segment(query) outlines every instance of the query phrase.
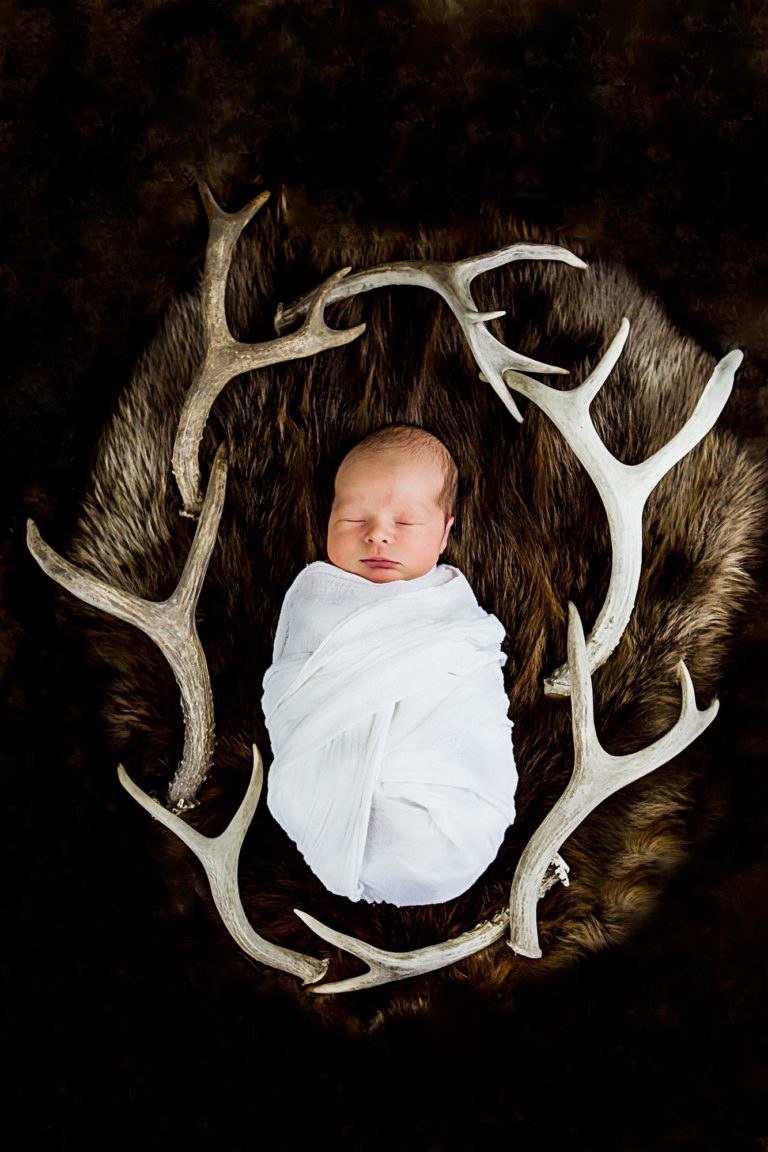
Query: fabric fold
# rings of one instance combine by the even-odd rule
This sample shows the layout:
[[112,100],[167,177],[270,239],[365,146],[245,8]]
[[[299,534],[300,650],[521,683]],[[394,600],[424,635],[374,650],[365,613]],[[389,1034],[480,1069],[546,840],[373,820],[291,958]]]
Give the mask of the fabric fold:
[[480,607],[461,571],[445,564],[414,580],[377,584],[319,561],[301,572],[285,596],[277,631],[273,663],[265,676],[262,703],[274,753],[267,786],[267,806],[329,890],[352,900],[387,901],[401,906],[443,902],[464,892],[492,861],[514,816],[514,796],[517,780],[502,672],[504,627]]

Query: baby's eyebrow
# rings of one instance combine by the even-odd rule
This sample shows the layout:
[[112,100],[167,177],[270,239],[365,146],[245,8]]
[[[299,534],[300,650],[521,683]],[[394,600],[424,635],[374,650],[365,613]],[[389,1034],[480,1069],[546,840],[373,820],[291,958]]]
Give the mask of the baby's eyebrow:
[[[364,495],[338,499],[333,500],[332,511],[338,515],[347,514],[352,511],[361,515],[366,515],[378,509],[375,501],[372,506]],[[416,502],[409,505],[394,506],[388,513],[395,519],[408,519],[413,520],[421,518],[428,514],[432,506],[429,502]]]
[[363,509],[363,502],[354,500],[345,500],[343,501],[335,500],[333,504],[333,509],[336,511],[347,511],[351,509]]

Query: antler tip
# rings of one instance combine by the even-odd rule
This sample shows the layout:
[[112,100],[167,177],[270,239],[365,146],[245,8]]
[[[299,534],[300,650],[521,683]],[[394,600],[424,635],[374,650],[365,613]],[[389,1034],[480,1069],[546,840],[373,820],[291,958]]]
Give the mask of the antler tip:
[[482,312],[478,311],[469,311],[465,314],[467,322],[471,324],[482,324],[497,319],[503,318],[506,314],[506,309],[495,310]]
[[[313,959],[314,971],[302,979],[302,986],[306,987],[315,984],[327,975],[330,964],[330,958],[317,961]],[[314,992],[325,992],[326,989],[320,987],[310,989]]]
[[220,469],[228,467],[229,458],[228,447],[225,441],[221,441],[217,447],[212,467]]
[[508,939],[507,945],[515,954],[526,958],[535,959],[541,958],[542,954],[541,948],[536,944],[525,945]]

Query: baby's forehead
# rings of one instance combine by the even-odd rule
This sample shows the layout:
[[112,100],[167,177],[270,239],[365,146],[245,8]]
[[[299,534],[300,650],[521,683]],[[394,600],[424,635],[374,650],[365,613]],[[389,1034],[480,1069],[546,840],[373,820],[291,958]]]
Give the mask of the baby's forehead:
[[337,471],[337,475],[353,471],[361,473],[381,473],[406,471],[416,474],[432,475],[436,472],[442,473],[443,465],[439,458],[434,454],[416,450],[412,447],[399,445],[389,445],[374,451],[358,452],[353,448],[342,461]]
[[336,496],[342,495],[346,498],[364,497],[369,493],[416,496],[425,502],[433,502],[442,486],[443,472],[439,461],[422,454],[398,448],[379,453],[357,457],[353,455],[344,459],[337,472],[335,488]]

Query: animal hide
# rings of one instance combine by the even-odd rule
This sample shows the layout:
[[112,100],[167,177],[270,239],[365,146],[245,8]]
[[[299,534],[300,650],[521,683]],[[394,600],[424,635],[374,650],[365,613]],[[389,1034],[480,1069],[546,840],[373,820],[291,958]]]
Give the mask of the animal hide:
[[[4,1132],[10,1145],[79,1148],[95,1139],[154,1152],[185,1144],[218,1151],[323,1144],[348,1152],[466,1152],[497,1147],[764,1150],[768,800],[765,778],[765,462],[768,446],[765,243],[766,7],[761,3],[529,0],[312,4],[299,0],[87,0],[77,3],[6,5],[0,162],[3,179],[2,598],[4,889]],[[273,312],[340,267],[411,256],[461,257],[526,237],[555,240],[584,256],[590,269],[518,264],[475,281],[478,305],[508,309],[493,330],[516,348],[570,369],[562,388],[582,380],[627,315],[630,341],[594,406],[602,436],[621,459],[636,460],[658,447],[689,413],[716,359],[735,347],[745,352],[732,395],[712,433],[661,482],[645,513],[646,564],[635,613],[621,645],[594,678],[599,736],[614,753],[644,745],[669,726],[678,710],[677,659],[686,657],[700,705],[722,700],[715,724],[683,755],[605,802],[564,845],[572,886],[550,890],[538,907],[542,960],[518,958],[503,944],[433,976],[356,995],[322,998],[249,960],[220,926],[197,862],[125,795],[114,772],[119,757],[145,788],[162,797],[182,749],[178,690],[161,655],[141,634],[80,606],[36,568],[23,541],[27,516],[55,549],[119,584],[159,599],[173,588],[192,537],[168,466],[175,423],[201,349],[198,285],[206,236],[195,176],[233,210],[265,186],[274,194],[239,242],[227,304],[238,337],[271,338]],[[391,949],[429,944],[502,907],[520,850],[562,789],[573,761],[568,701],[544,697],[541,680],[564,658],[566,601],[573,598],[589,628],[602,601],[610,561],[605,520],[592,486],[548,420],[522,399],[519,425],[482,381],[448,310],[433,294],[401,286],[328,309],[336,326],[367,320],[365,336],[344,348],[233,380],[214,406],[202,451],[204,478],[222,439],[232,456],[223,522],[200,604],[199,628],[211,668],[217,715],[216,762],[189,822],[212,834],[225,826],[247,786],[252,740],[270,757],[258,696],[282,596],[300,566],[321,555],[333,468],[346,447],[370,427],[392,418],[424,422],[453,448],[462,474],[461,513],[449,555],[509,630],[507,677],[520,775],[519,814],[497,862],[465,898],[415,913],[346,905],[316,882],[261,805],[242,852],[242,897],[255,927],[270,939],[331,957],[334,977],[360,967],[307,932],[294,906]]]
[[[520,850],[566,784],[572,762],[569,703],[543,697],[542,678],[565,658],[565,611],[569,599],[591,623],[603,602],[612,559],[605,516],[594,489],[559,432],[531,405],[517,425],[478,375],[457,325],[441,302],[426,290],[395,286],[329,308],[330,323],[344,329],[365,320],[366,333],[352,345],[238,377],[219,397],[204,436],[203,458],[209,468],[217,444],[226,443],[230,460],[225,513],[200,606],[201,632],[218,704],[216,763],[193,823],[210,834],[246,787],[253,741],[268,755],[269,744],[258,702],[284,592],[303,566],[321,557],[335,466],[352,443],[378,425],[399,420],[422,425],[449,445],[462,477],[457,525],[446,559],[464,571],[482,603],[507,630],[505,680],[517,734],[519,814],[496,860],[466,895],[428,909],[354,908],[322,888],[291,841],[263,815],[240,866],[250,920],[268,938],[311,954],[317,945],[292,910],[298,907],[379,947],[404,951],[470,928],[503,905]],[[715,697],[739,615],[746,605],[765,512],[765,473],[760,462],[727,428],[716,428],[656,487],[643,520],[646,566],[632,619],[619,648],[593,678],[600,740],[616,755],[650,744],[672,726],[680,706],[676,664],[684,658],[702,707]],[[475,287],[480,310],[508,309],[498,333],[504,344],[568,369],[572,383],[587,377],[626,315],[633,325],[626,350],[593,405],[595,423],[612,453],[629,464],[648,457],[670,439],[689,416],[715,364],[693,340],[674,330],[659,303],[623,269],[578,244],[586,272],[555,263],[521,262],[482,276]],[[695,824],[708,816],[702,788],[712,756],[712,739],[703,738],[687,754],[603,804],[567,842],[571,887],[549,896],[539,912],[544,959],[533,966],[500,943],[464,964],[376,996],[383,1012],[424,1005],[435,984],[468,978],[483,988],[504,989],[626,939],[653,907],[660,888],[696,847]],[[163,599],[175,586],[192,539],[171,474],[171,454],[183,400],[202,353],[199,292],[176,300],[102,435],[68,555],[80,566],[148,599]],[[457,259],[525,239],[553,242],[497,212],[469,235],[423,230],[418,238],[349,234],[336,251],[308,252],[277,195],[237,253],[227,300],[237,340],[269,339],[271,314],[297,280],[308,289],[341,265],[359,268],[397,259]],[[169,765],[178,759],[179,713],[174,684],[160,656],[125,629],[87,615],[83,622],[95,657],[112,670],[105,705],[113,756],[151,791],[164,791]],[[347,974],[356,962],[335,955],[334,973]]]

